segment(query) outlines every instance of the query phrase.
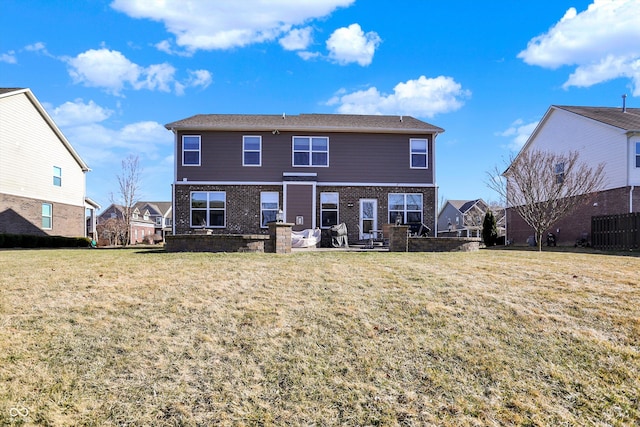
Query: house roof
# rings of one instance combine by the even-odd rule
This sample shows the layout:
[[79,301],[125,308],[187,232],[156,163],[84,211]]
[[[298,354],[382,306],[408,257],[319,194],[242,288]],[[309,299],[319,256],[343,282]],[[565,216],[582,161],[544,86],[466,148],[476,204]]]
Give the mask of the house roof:
[[448,202],[455,208],[462,213],[466,212],[472,207],[480,201],[483,199],[476,199],[474,200],[449,200]]
[[334,114],[264,115],[214,114],[201,114],[164,125],[168,129],[173,131],[182,130],[211,130],[276,131],[325,131],[348,132],[423,133],[443,133],[444,129],[422,121],[410,116],[358,115]]
[[141,201],[136,203],[135,207],[140,208],[146,206],[150,207],[158,213],[164,216],[172,209],[172,202],[161,202],[145,201]]
[[26,88],[0,88],[0,98],[23,94],[28,98],[63,144],[84,172],[91,170],[75,150],[55,123],[37,99],[30,89]]
[[553,108],[561,109],[567,111],[583,116],[587,118],[629,131],[636,131],[640,130],[640,108],[626,108],[624,112],[622,108],[616,107],[592,107],[570,106],[562,106],[554,105]]

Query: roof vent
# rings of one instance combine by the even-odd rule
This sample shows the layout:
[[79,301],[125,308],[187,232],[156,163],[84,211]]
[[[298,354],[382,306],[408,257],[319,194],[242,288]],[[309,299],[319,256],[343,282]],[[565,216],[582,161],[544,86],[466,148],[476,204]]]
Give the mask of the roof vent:
[[283,119],[286,119],[286,113],[283,113],[282,116]]
[[404,116],[400,115],[400,122],[403,122],[403,117]]
[[624,113],[628,112],[626,110],[626,99],[627,95],[625,94],[623,94],[622,97],[622,112]]

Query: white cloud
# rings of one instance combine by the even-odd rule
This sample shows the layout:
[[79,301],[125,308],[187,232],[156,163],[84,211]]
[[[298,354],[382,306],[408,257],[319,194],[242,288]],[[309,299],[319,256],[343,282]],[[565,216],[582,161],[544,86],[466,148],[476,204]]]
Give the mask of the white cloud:
[[104,48],[96,50],[92,49],[84,52],[73,58],[66,58],[65,60],[69,66],[69,73],[75,83],[84,84],[85,86],[103,88],[106,92],[116,95],[121,95],[124,90],[130,88],[134,90],[140,90],[144,89],[154,91],[171,92],[173,88],[177,94],[183,94],[185,87],[207,87],[211,82],[211,74],[205,70],[190,71],[186,81],[180,82],[175,79],[176,69],[168,63],[156,64],[144,67],[130,61],[121,52]]
[[292,30],[279,40],[280,45],[286,50],[294,51],[297,50],[305,50],[312,43],[313,39],[312,35],[313,29],[310,27],[304,27],[306,28],[294,29]]
[[[338,8],[350,6],[356,0],[279,0],[275,1],[253,0],[218,0],[214,2],[206,2],[198,0],[165,0],[161,2],[146,0],[113,0],[111,7],[134,18],[147,19],[162,22],[168,31],[175,36],[177,45],[189,51],[203,50],[226,49],[274,40],[290,31],[293,26],[302,25],[311,20],[325,17]],[[168,49],[167,44],[161,44],[161,48]]]
[[465,89],[451,77],[442,76],[431,78],[421,76],[416,80],[398,83],[391,94],[382,94],[374,87],[364,90],[348,93],[342,89],[327,105],[338,105],[338,113],[349,114],[403,114],[421,117],[432,117],[437,114],[455,111],[462,107],[465,99],[471,96],[471,92]]
[[376,32],[369,32],[365,34],[359,24],[352,24],[348,27],[345,27],[335,30],[326,43],[330,58],[339,64],[344,65],[355,62],[362,66],[366,66],[371,63],[376,49],[381,42],[381,39]]
[[640,24],[640,0],[594,0],[587,10],[579,13],[574,8],[570,8],[561,19],[547,32],[530,40],[526,49],[517,55],[528,64],[554,69],[564,66],[577,66],[576,70],[564,84],[565,89],[572,86],[586,87],[617,78],[630,78],[634,86],[634,96],[640,96]]
[[45,106],[50,113],[52,118],[58,126],[77,126],[81,125],[101,122],[109,118],[113,113],[113,111],[99,106],[92,100],[85,104],[82,99],[77,99],[72,102],[68,101],[58,107],[52,108]]
[[510,151],[519,151],[525,144],[537,126],[539,121],[529,123],[525,123],[521,118],[512,123],[508,129],[496,133],[496,135],[508,138],[512,139],[511,140],[507,147]]
[[17,58],[15,54],[15,51],[8,51],[10,52],[0,54],[0,62],[4,62],[10,64],[16,64],[17,62]]

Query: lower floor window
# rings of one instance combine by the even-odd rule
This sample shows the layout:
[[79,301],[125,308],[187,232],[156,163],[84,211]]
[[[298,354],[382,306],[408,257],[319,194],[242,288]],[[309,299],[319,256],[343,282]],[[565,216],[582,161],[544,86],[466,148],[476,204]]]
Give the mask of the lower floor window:
[[275,222],[276,218],[279,208],[279,192],[261,192],[261,227],[266,228],[269,222]]
[[225,227],[226,221],[226,193],[222,191],[215,192],[191,192],[191,227]]
[[338,224],[338,193],[332,192],[324,192],[320,194],[321,218],[321,227],[330,227]]
[[389,223],[395,223],[399,216],[402,224],[411,223],[421,223],[422,221],[423,194],[405,193],[394,193],[388,195]]
[[52,227],[52,204],[47,203],[43,203],[42,206],[42,228],[45,229],[51,229]]

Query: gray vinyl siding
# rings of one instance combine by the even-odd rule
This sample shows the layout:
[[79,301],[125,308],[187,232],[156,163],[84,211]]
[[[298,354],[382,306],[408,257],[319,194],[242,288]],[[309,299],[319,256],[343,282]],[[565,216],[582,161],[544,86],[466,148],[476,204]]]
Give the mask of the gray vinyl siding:
[[[201,134],[201,166],[182,166],[181,161],[177,162],[177,181],[216,182],[282,182],[283,172],[317,173],[318,182],[397,183],[434,184],[433,157],[434,151],[432,134],[407,134],[371,133],[365,134],[343,133],[327,133],[281,132],[275,135],[271,132],[199,132],[187,131],[178,133],[177,144],[178,157],[182,156],[182,134]],[[292,167],[292,136],[329,136],[329,167]],[[262,135],[262,167],[242,167],[242,136],[249,135]],[[411,138],[428,139],[428,169],[410,169],[410,142]]]

